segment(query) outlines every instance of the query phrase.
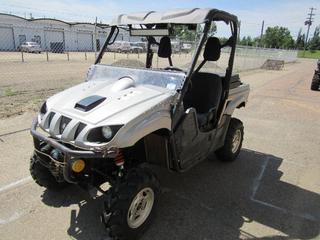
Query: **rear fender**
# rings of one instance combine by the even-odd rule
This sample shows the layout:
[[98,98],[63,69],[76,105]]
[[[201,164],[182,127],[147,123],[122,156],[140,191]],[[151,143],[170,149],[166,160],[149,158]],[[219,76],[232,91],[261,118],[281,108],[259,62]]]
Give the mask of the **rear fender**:
[[229,97],[228,97],[226,109],[225,108],[224,114],[228,115],[232,115],[235,109],[238,107],[244,106],[248,100],[249,92],[250,90],[249,85],[248,85],[244,84],[246,85],[241,85],[240,87],[233,89],[230,90]]

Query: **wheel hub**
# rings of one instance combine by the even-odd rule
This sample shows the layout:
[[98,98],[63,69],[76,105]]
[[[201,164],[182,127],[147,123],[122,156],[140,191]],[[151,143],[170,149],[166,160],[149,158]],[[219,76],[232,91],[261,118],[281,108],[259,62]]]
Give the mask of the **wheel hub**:
[[131,228],[137,228],[141,226],[146,220],[150,214],[154,203],[154,192],[151,188],[147,187],[149,188],[143,188],[134,198],[130,206],[128,211],[127,218],[128,226]]
[[238,152],[237,151],[240,145],[241,141],[241,131],[238,129],[237,129],[234,135],[232,142],[232,149],[231,147],[232,153]]

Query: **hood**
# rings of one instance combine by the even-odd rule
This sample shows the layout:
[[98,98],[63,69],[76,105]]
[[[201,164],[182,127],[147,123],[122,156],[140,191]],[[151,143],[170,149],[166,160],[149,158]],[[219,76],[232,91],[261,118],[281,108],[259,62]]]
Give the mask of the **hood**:
[[49,111],[57,112],[64,116],[92,125],[98,125],[102,122],[112,125],[121,124],[125,124],[131,120],[172,96],[173,92],[167,89],[150,85],[141,85],[135,86],[133,80],[125,77],[112,83],[101,80],[97,81],[89,81],[68,89],[51,97],[47,101],[47,106]]

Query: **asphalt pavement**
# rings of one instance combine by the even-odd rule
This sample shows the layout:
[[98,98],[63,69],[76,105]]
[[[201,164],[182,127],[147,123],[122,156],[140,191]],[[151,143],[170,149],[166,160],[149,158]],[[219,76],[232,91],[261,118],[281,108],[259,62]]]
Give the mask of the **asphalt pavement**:
[[[237,161],[228,164],[218,161],[214,155],[184,174],[171,173],[161,169],[154,169],[158,174],[163,190],[152,226],[143,236],[141,240],[154,239],[197,239],[202,240],[221,239],[319,239],[320,227],[320,92],[310,90],[311,79],[315,66],[315,61],[301,59],[298,63],[286,65],[282,71],[271,71],[259,70],[241,74],[241,79],[252,87],[248,105],[234,114],[243,121],[245,128],[245,138],[242,150]],[[108,239],[99,218],[103,201],[103,196],[90,197],[87,193],[73,186],[58,193],[48,191],[36,185],[30,178],[28,169],[30,156],[32,152],[32,140],[28,130],[35,113],[28,113],[12,118],[0,120],[0,150],[2,154],[0,158],[0,239],[30,239],[34,240],[57,239]]]

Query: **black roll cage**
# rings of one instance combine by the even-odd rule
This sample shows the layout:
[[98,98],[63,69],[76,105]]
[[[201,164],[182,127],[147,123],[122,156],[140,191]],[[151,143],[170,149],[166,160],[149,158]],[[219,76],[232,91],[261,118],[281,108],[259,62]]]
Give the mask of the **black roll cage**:
[[[208,17],[204,23],[205,25],[203,30],[202,35],[192,59],[191,64],[186,74],[186,79],[182,88],[180,91],[180,97],[177,103],[177,107],[181,104],[187,91],[198,59],[202,49],[207,39],[208,35],[212,22],[217,21],[222,21],[230,25],[231,33],[231,40],[229,46],[231,47],[231,51],[229,57],[228,66],[225,75],[223,83],[222,81],[223,86],[222,103],[219,107],[218,112],[219,119],[221,121],[222,113],[226,106],[229,93],[230,80],[231,80],[235,54],[237,37],[237,31],[238,27],[237,24],[237,20],[229,18],[220,14],[216,16]],[[113,25],[107,38],[96,59],[94,64],[99,64],[109,44],[113,44],[119,32],[119,28],[123,28],[119,26]],[[156,43],[153,37],[147,37],[148,43],[147,45],[146,68],[150,68],[152,64],[153,52],[151,48],[151,45]],[[151,27],[150,25],[146,25],[147,28]]]

